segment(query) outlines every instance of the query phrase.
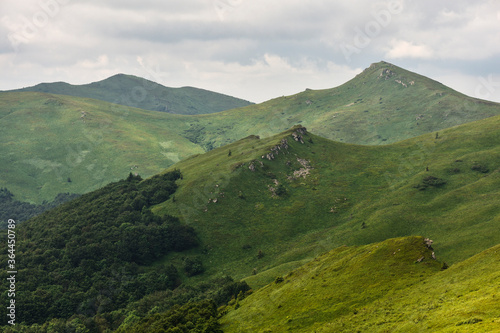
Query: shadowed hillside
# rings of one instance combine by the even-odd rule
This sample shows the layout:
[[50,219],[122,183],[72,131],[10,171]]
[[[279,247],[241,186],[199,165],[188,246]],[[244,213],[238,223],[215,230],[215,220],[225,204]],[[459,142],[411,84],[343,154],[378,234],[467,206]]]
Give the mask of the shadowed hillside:
[[245,106],[252,104],[248,101],[202,89],[190,87],[170,88],[148,80],[131,75],[118,74],[104,80],[84,85],[72,85],[64,82],[42,83],[35,86],[11,91],[38,92],[54,94],[60,94],[79,97],[91,98],[126,106],[171,113],[191,115],[212,113]]

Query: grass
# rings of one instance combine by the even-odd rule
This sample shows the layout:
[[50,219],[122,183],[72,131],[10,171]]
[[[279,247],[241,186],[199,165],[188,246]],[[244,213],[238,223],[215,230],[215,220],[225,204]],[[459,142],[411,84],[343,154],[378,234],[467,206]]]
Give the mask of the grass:
[[[499,178],[499,133],[495,130],[500,124],[500,117],[495,117],[441,131],[439,140],[430,134],[386,146],[363,146],[334,142],[309,133],[303,135],[303,143],[295,141],[292,134],[297,127],[274,137],[263,139],[250,137],[232,144],[180,162],[172,167],[180,169],[184,176],[174,199],[154,207],[155,213],[169,212],[195,228],[203,244],[199,251],[208,270],[199,280],[215,275],[230,275],[238,279],[247,278],[252,287],[258,288],[271,281],[273,269],[290,266],[336,247],[361,245],[382,241],[388,238],[416,235],[431,237],[439,249],[438,257],[452,265],[499,243],[500,237],[496,231],[500,223]],[[430,186],[424,190],[415,187],[430,175],[446,180],[446,184],[438,187]],[[302,168],[299,160],[308,160],[312,169],[306,178],[288,179],[294,172]],[[280,145],[285,138],[289,146],[271,160],[262,157],[275,146]],[[284,187],[286,194],[275,196],[269,187],[277,187],[276,183]],[[489,173],[481,173],[471,168],[478,163],[489,166]]]
[[[210,114],[191,116],[175,115],[164,112],[146,111],[90,99],[34,92],[0,92],[0,123],[3,129],[0,135],[0,168],[2,175],[0,186],[10,189],[18,200],[35,202],[50,201],[60,192],[84,193],[126,176],[131,170],[146,178],[187,157],[229,144],[251,135],[269,138],[298,124],[306,126],[312,133],[340,142],[371,145],[385,145],[428,133],[429,140],[405,157],[405,165],[397,166],[396,175],[380,170],[384,177],[393,178],[410,168],[406,164],[418,163],[424,153],[433,147],[435,135],[439,130],[437,142],[444,142],[441,131],[445,128],[500,114],[499,104],[471,98],[458,93],[436,82],[387,63],[381,62],[371,66],[352,80],[336,88],[316,91],[310,90],[291,96],[277,98],[261,104]],[[103,98],[105,92],[108,100],[120,102],[119,96],[130,94],[134,87],[143,87],[145,81],[139,78],[119,75],[106,80],[85,86],[90,97]],[[70,94],[74,87],[60,83],[54,85],[57,92]],[[152,97],[161,87],[149,84],[146,97]],[[376,175],[374,168],[365,171],[365,179]],[[204,104],[211,105],[212,98],[202,94]],[[41,85],[37,89],[50,91],[51,86]],[[184,93],[179,95],[179,102],[187,97]],[[144,103],[153,103],[151,98],[145,98]],[[446,161],[449,168],[453,168],[450,161]],[[358,164],[368,162],[361,159]]]
[[18,200],[40,203],[44,200],[51,200],[60,192],[85,193],[127,176],[129,172],[138,173],[146,177],[151,176],[180,160],[193,154],[203,152],[203,149],[175,133],[164,130],[169,124],[182,128],[182,117],[165,113],[147,111],[115,105],[95,100],[78,98],[60,95],[50,95],[38,93],[2,93],[0,99],[0,121],[2,125],[2,140],[0,144],[2,176],[0,180],[0,187],[6,187],[13,192]]
[[12,91],[39,92],[90,98],[142,109],[188,115],[212,113],[250,105],[250,102],[229,96],[193,87],[170,88],[136,76],[122,74],[118,74],[101,81],[83,85],[73,85],[62,82],[48,83],[42,83],[35,86]]
[[243,300],[238,300],[238,306],[224,310],[229,311],[222,319],[224,332],[428,332],[500,332],[498,301],[500,276],[498,272],[500,247],[496,246],[446,270],[441,270],[441,264],[432,258],[431,250],[426,247],[421,237],[407,237],[386,240],[382,242],[358,247],[341,247],[322,255],[285,276],[282,283],[273,282]]

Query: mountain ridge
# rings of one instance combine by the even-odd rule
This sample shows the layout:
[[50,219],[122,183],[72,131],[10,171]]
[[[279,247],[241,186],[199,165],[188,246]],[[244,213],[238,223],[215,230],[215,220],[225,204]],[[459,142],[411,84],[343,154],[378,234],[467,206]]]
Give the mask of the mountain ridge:
[[[0,180],[0,186],[8,189],[20,200],[40,203],[44,200],[50,201],[59,193],[73,192],[80,194],[121,178],[130,170],[148,177],[193,154],[202,153],[252,135],[266,138],[299,124],[306,126],[311,132],[335,141],[368,145],[385,145],[427,133],[434,133],[450,127],[500,114],[500,104],[467,97],[437,82],[385,62],[374,63],[356,77],[339,87],[323,90],[309,90],[290,96],[277,98],[263,103],[211,114],[187,116],[132,108],[91,99],[34,92],[16,92],[0,93],[0,122],[4,130],[0,135],[1,162],[4,178]],[[69,177],[73,182],[64,182]]]
[[140,77],[120,73],[99,81],[80,85],[74,85],[64,82],[41,83],[31,87],[11,90],[3,92],[41,92],[97,99],[107,102],[154,111],[167,112],[177,114],[207,114],[240,107],[252,104],[253,103],[227,95],[189,86],[176,88],[167,87],[155,82]]

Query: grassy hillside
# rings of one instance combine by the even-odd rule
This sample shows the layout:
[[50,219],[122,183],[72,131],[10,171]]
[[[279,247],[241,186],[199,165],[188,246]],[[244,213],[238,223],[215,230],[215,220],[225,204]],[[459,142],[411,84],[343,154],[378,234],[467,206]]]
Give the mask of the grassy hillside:
[[15,199],[40,203],[44,200],[51,201],[59,193],[85,193],[127,176],[129,172],[138,173],[145,177],[150,176],[191,155],[203,152],[202,148],[179,135],[168,127],[173,127],[181,130],[187,127],[182,116],[125,107],[96,100],[59,95],[26,92],[24,93],[0,93],[0,123],[2,128],[0,144],[0,188],[5,187],[15,194]]
[[283,277],[276,278],[275,282],[261,289],[225,310],[230,312],[222,318],[224,332],[428,332],[500,332],[499,294],[500,290],[500,246],[496,246],[446,270],[441,270],[441,263],[432,259],[432,251],[425,245],[422,237],[388,239],[383,242],[357,247],[341,247],[327,253]]
[[35,86],[12,91],[37,92],[59,94],[96,99],[117,104],[149,110],[191,115],[213,113],[250,105],[250,102],[233,97],[193,87],[170,88],[142,78],[130,75],[118,74],[104,80],[84,85],[73,85],[62,82],[50,83],[42,83]]
[[[189,156],[229,144],[253,134],[266,138],[300,124],[306,126],[312,133],[341,142],[375,145],[392,143],[427,133],[433,133],[452,126],[500,114],[499,104],[474,99],[458,93],[436,82],[387,63],[381,62],[371,66],[352,80],[337,88],[317,91],[308,90],[297,95],[279,98],[264,103],[212,114],[190,116],[148,111],[121,106],[91,99],[41,93],[23,92],[0,93],[0,124],[4,130],[0,133],[0,168],[2,172],[0,187],[7,187],[17,199],[40,203],[44,200],[51,201],[59,193],[84,193],[126,176],[130,170],[148,177]],[[121,80],[126,88],[143,81],[138,78],[119,76],[98,83],[121,90]],[[154,100],[148,93],[143,102]],[[203,103],[208,105],[210,98],[206,97]],[[108,91],[95,88],[99,93]]]
[[[206,154],[189,158],[176,164],[183,174],[174,198],[152,209],[158,213],[168,211],[196,229],[204,248],[203,259],[207,267],[207,274],[228,274],[237,278],[244,278],[253,287],[262,286],[278,275],[302,264],[307,259],[341,245],[359,245],[381,241],[391,237],[422,235],[432,238],[439,247],[441,259],[451,264],[465,259],[500,242],[497,230],[500,224],[499,177],[500,157],[500,117],[494,117],[438,132],[426,135],[387,146],[361,146],[334,142],[309,133],[302,134],[300,128],[293,129],[272,138],[262,139],[252,136]],[[302,142],[293,138],[302,135]]]
[[[500,115],[389,145],[365,146],[335,142],[310,133],[303,127],[297,126],[273,137],[250,136],[226,146],[184,159],[162,174],[143,181],[131,174],[127,179],[88,194],[26,222],[17,229],[16,253],[25,265],[19,276],[20,304],[32,318],[27,324],[38,323],[49,333],[52,327],[86,327],[96,332],[100,329],[138,331],[145,325],[156,327],[160,324],[192,326],[189,322],[176,323],[174,319],[194,309],[197,324],[218,330],[212,309],[239,295],[240,301],[249,286],[256,290],[306,263],[318,255],[337,248],[324,265],[337,277],[339,286],[328,293],[319,293],[316,286],[301,291],[304,299],[294,298],[298,304],[291,317],[283,320],[298,330],[319,323],[314,329],[336,330],[343,323],[332,321],[366,311],[366,327],[385,325],[390,330],[401,315],[427,326],[424,316],[411,317],[404,305],[416,304],[418,314],[440,304],[421,303],[427,286],[445,262],[451,266],[500,243],[499,228]],[[475,285],[480,285],[492,296],[498,288],[485,282],[499,278],[485,268],[477,266],[476,280],[456,286],[464,292],[450,299],[450,310],[443,308],[448,318],[442,322],[488,328],[495,313],[484,309],[482,300],[494,305],[493,296],[479,297]],[[380,312],[379,299],[411,297],[395,311]],[[365,245],[401,236],[424,236],[433,240],[437,261],[432,260],[432,251],[423,247],[423,237],[412,237],[369,246]],[[442,298],[441,286],[466,276],[435,281],[436,295]],[[207,299],[217,300],[206,313],[197,313]],[[269,311],[269,321],[281,329],[281,318]],[[422,285],[418,302],[414,302],[412,285]],[[317,307],[311,321],[303,313]],[[251,324],[235,312],[243,327]],[[282,308],[290,309],[294,304],[282,302]],[[464,309],[469,306],[478,306],[477,312]],[[463,302],[455,300],[459,295],[467,295]],[[315,295],[334,297],[315,300]],[[321,309],[330,300],[331,309]],[[315,271],[308,265],[304,274]],[[244,282],[235,284],[228,276]],[[354,289],[360,295],[351,296]]]
[[500,114],[500,104],[471,98],[455,91],[433,80],[385,62],[379,62],[372,65],[350,81],[338,87],[324,90],[307,90],[295,95],[277,98],[266,102],[241,109],[236,112],[232,110],[195,118],[190,123],[192,128],[187,132],[194,141],[204,146],[217,147],[252,134],[267,137],[285,130],[297,124],[303,125],[316,134],[340,142],[374,145],[392,143],[469,122]]

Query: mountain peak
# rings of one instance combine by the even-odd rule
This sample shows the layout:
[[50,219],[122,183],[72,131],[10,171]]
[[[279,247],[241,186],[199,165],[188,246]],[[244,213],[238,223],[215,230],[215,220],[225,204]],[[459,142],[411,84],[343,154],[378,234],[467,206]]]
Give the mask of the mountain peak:
[[170,88],[141,77],[122,73],[118,73],[103,80],[82,85],[72,85],[64,82],[46,83],[13,91],[30,91],[90,98],[113,103],[147,110],[189,115],[214,113],[227,110],[248,106],[251,102],[226,95],[202,89],[188,87],[178,88]]

